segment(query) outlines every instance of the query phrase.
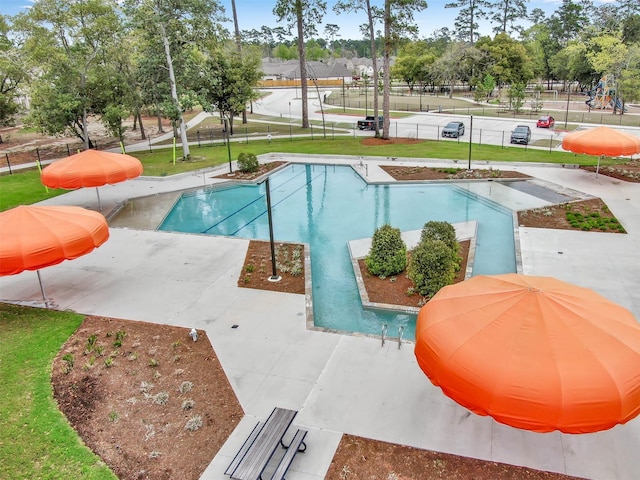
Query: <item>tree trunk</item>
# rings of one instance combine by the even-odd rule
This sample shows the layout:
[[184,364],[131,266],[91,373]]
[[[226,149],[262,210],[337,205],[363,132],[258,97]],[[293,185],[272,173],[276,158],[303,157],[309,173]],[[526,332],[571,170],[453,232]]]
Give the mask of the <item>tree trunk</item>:
[[389,115],[390,101],[390,66],[391,44],[391,8],[390,6],[391,0],[385,0],[384,11],[384,40],[383,63],[383,130],[382,139],[389,139],[390,121]]
[[[373,95],[373,111],[375,119],[379,117],[379,94],[378,90],[379,76],[378,69],[376,45],[373,20],[373,14],[371,9],[370,0],[366,0],[366,5],[369,31],[372,55],[373,79],[374,88]],[[375,120],[375,137],[379,139],[380,133],[379,122]]]
[[307,76],[305,52],[302,9],[302,4],[301,0],[296,0],[297,31],[298,35],[298,48],[300,68],[302,104],[302,128],[309,128],[308,107],[308,93]]
[[144,127],[140,110],[138,110],[136,116],[134,117],[138,119],[138,123],[140,127],[140,136],[141,140],[147,139],[146,138],[146,133]]
[[[235,40],[238,53],[241,57],[242,53],[241,38],[240,33],[237,15],[235,0],[231,1],[233,17],[235,34]],[[245,107],[242,112],[242,123],[245,124],[247,123],[247,112]]]
[[177,94],[175,75],[173,67],[169,41],[166,32],[165,25],[161,22],[158,23],[161,33],[164,46],[167,64],[169,72],[171,93],[172,99],[178,111],[180,112],[178,121],[183,152],[183,159],[187,161],[190,157],[190,152],[186,130],[186,125],[184,121]]

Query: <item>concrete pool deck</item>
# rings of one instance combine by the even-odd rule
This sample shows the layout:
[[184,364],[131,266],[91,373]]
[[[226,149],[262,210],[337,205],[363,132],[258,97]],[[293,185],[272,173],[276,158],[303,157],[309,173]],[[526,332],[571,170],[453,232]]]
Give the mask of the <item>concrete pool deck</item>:
[[[203,480],[224,479],[224,470],[256,422],[265,419],[274,406],[300,410],[294,423],[309,430],[306,454],[297,456],[287,477],[291,480],[323,479],[343,433],[466,456],[590,478],[618,480],[635,479],[640,468],[640,418],[604,432],[584,435],[538,434],[501,425],[490,418],[474,415],[448,398],[425,377],[415,362],[411,343],[399,347],[392,339],[382,347],[379,339],[306,330],[304,296],[237,288],[236,283],[248,244],[246,240],[141,230],[135,226],[111,228],[111,239],[91,254],[41,271],[45,290],[60,310],[205,329],[246,415],[202,476]],[[629,309],[640,321],[640,184],[627,183],[575,169],[525,164],[492,164],[493,168],[514,169],[559,186],[602,198],[627,230],[628,235],[519,228],[523,274],[550,275],[594,290]],[[99,189],[104,211],[109,211],[127,199],[215,183],[208,171],[160,179],[143,178]],[[0,299],[16,303],[42,305],[36,273],[26,272],[15,276],[0,278]],[[549,204],[545,200],[497,184],[467,183],[469,190],[520,210]],[[392,161],[341,157],[291,157],[296,161],[353,164],[372,181],[390,181],[390,177],[377,166]],[[83,189],[60,196],[43,203],[98,208],[95,189]],[[450,162],[410,161],[393,160],[395,164],[452,166]],[[484,161],[473,168],[488,168]],[[158,217],[167,207],[158,207]]]

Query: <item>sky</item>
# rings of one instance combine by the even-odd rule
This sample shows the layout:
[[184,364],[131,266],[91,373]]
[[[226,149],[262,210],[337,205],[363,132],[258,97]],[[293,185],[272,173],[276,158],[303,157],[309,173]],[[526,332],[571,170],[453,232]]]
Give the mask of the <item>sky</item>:
[[[274,28],[279,25],[276,18],[272,12],[276,0],[235,0],[240,30],[259,29],[264,25]],[[427,0],[428,8],[421,12],[416,12],[414,17],[419,30],[419,38],[425,38],[431,36],[433,32],[444,27],[454,30],[454,21],[459,9],[445,9],[444,5],[453,0]],[[358,26],[366,22],[366,15],[362,12],[337,15],[333,12],[332,7],[336,2],[335,0],[327,0],[327,13],[324,19],[325,23],[337,24],[340,28],[338,39],[362,39]],[[14,15],[33,5],[33,0],[0,0],[0,13],[7,15]],[[555,11],[561,3],[561,0],[528,0],[528,12],[537,7],[543,10],[549,15]],[[231,0],[218,0],[225,9],[228,17],[232,18]],[[486,23],[480,25],[480,33],[486,35],[491,34],[491,26]],[[324,37],[323,31],[324,25],[317,27],[319,36]],[[613,0],[595,0],[596,5],[607,2],[611,2]],[[381,4],[380,0],[373,0],[371,4]],[[233,28],[231,21],[227,26],[232,32]],[[530,26],[526,22],[525,27]]]

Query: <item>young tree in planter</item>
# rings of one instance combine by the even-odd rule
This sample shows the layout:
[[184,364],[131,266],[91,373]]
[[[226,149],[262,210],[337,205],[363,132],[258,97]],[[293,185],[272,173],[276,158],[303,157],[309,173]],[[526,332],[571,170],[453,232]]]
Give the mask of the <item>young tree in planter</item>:
[[371,250],[365,260],[365,263],[370,273],[383,277],[400,273],[406,268],[407,260],[406,245],[401,236],[400,230],[389,225],[385,224],[377,229],[374,233],[372,240]]

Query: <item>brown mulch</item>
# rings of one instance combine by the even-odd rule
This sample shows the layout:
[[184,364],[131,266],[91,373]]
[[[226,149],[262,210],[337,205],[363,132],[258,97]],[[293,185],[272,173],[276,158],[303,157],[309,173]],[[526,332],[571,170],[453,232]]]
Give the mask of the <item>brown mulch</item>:
[[561,474],[547,472],[505,464],[442,453],[378,441],[346,434],[342,438],[326,476],[325,480],[392,480],[531,480],[567,480],[577,478]]
[[[562,229],[569,230],[582,230],[571,225],[567,217],[567,211],[579,212],[586,216],[592,214],[596,214],[600,217],[611,219],[615,218],[605,203],[599,198],[595,198],[587,200],[562,204],[547,206],[518,212],[518,225],[526,227]],[[612,229],[605,230],[611,233],[624,233],[626,232]],[[591,231],[601,231],[598,228]]]
[[[305,294],[305,281],[304,256],[302,259],[302,272],[296,275],[278,270],[276,272],[282,279],[277,282],[273,282],[268,279],[272,276],[272,261],[270,243],[263,241],[251,240],[249,246],[237,285],[240,287],[299,294]],[[278,241],[277,245],[286,246],[290,253],[296,246],[302,248],[301,244],[284,244]]]
[[[369,272],[365,263],[364,259],[359,259],[358,262],[365,287],[370,302],[415,307],[421,307],[425,301],[423,297],[418,293],[411,295],[407,293],[410,287],[415,287],[413,283],[404,272],[396,276],[392,276],[381,279],[379,276],[373,275]],[[460,242],[460,256],[462,260],[460,269],[457,273],[454,283],[460,282],[464,280],[470,246],[471,242],[468,240]]]
[[469,171],[463,168],[449,167],[451,168],[416,166],[380,166],[384,171],[393,177],[396,181],[419,180],[442,180],[465,179],[509,178],[531,178],[530,176],[520,172],[514,171],[504,171],[496,169],[477,169]]
[[[607,176],[624,181],[635,183],[640,183],[640,160],[630,160],[623,164],[601,166],[598,173]],[[579,168],[595,173],[597,167],[591,166],[582,166]]]
[[232,180],[238,180],[251,181],[288,162],[284,161],[275,161],[271,162],[260,164],[258,169],[254,172],[240,172],[239,170],[232,173],[228,173],[217,175],[216,174],[215,178],[222,178]]
[[[186,328],[110,318],[89,316],[66,342],[54,361],[51,379],[55,398],[61,410],[88,446],[122,479],[198,479],[241,419],[243,411],[204,331],[198,331],[198,340],[194,342]],[[197,425],[199,416],[202,426],[192,431],[186,427],[189,421]],[[117,332],[124,332],[121,346],[117,346]],[[95,346],[89,347],[91,335],[95,335]],[[194,402],[190,409],[182,402]]]

